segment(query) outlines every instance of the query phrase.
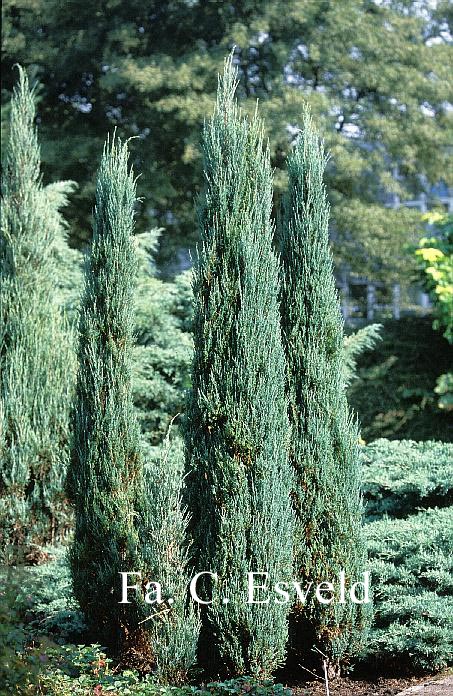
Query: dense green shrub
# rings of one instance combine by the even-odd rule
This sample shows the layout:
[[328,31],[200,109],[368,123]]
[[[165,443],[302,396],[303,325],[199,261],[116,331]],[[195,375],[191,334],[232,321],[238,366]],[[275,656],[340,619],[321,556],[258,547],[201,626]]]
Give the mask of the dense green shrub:
[[10,137],[6,165],[2,178],[2,205],[0,251],[0,553],[9,560],[16,554],[18,545],[56,541],[68,531],[70,520],[63,491],[63,483],[69,455],[69,419],[75,372],[75,358],[72,333],[59,308],[56,257],[56,248],[66,248],[64,225],[59,210],[66,202],[66,195],[74,187],[67,181],[46,188],[42,186],[40,171],[40,153],[34,121],[35,116],[34,93],[29,87],[26,73],[19,67],[19,80],[12,99]]
[[451,551],[453,544],[453,507],[423,511],[404,520],[386,519],[370,523],[365,527],[374,588],[375,621],[364,655],[368,662],[425,670],[436,670],[452,663],[453,647],[453,558]]
[[[292,428],[290,459],[296,478],[292,497],[296,516],[294,574],[304,585],[338,577],[340,571],[344,571],[348,585],[361,580],[366,569],[366,552],[362,536],[362,519],[358,459],[358,429],[349,410],[345,392],[346,373],[343,326],[336,290],[328,237],[329,209],[324,182],[325,154],[309,115],[305,112],[301,132],[288,162],[289,182],[280,234],[283,274],[281,305],[283,335],[287,361],[289,417]],[[324,605],[314,599],[302,607],[297,604],[294,608],[292,646],[298,655],[308,656],[313,643],[327,655],[333,666],[355,654],[363,639],[370,605],[333,602]]]
[[268,150],[263,143],[262,125],[256,116],[251,120],[240,116],[235,98],[236,76],[229,59],[220,82],[214,116],[205,124],[203,139],[206,188],[200,206],[201,246],[194,270],[194,355],[192,388],[187,411],[187,488],[197,570],[218,573],[218,581],[213,588],[214,603],[205,611],[202,649],[213,648],[213,656],[203,660],[212,671],[215,659],[228,674],[268,677],[284,660],[287,635],[287,606],[270,603],[263,605],[247,603],[247,571],[268,572],[268,584],[291,579],[291,553],[292,525],[289,498],[291,477],[286,448],[288,433],[284,387],[284,357],[279,324],[278,291],[278,262],[272,248],[272,176]]
[[406,516],[419,507],[446,506],[453,504],[453,444],[432,441],[416,442],[407,440],[395,441],[380,439],[361,448],[362,478],[366,516],[370,518],[387,514],[398,517]]
[[432,328],[430,319],[404,317],[399,320],[385,321],[380,334],[381,340],[375,350],[363,354],[358,360],[357,378],[351,384],[348,391],[350,404],[360,417],[361,433],[366,442],[384,437],[392,439],[435,440],[453,443],[453,428],[451,414],[440,410],[437,405],[438,397],[433,391],[440,375],[451,370],[452,348],[444,338]]

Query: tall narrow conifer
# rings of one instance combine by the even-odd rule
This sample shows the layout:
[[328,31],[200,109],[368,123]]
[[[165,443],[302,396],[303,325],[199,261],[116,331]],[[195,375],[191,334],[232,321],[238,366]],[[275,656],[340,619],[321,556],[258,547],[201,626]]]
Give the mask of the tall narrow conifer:
[[69,417],[75,372],[75,359],[71,332],[57,304],[56,251],[66,247],[64,224],[58,209],[66,203],[66,194],[74,188],[71,182],[61,182],[43,188],[40,173],[40,153],[34,120],[35,116],[34,92],[29,87],[27,74],[19,67],[19,79],[12,96],[10,135],[5,168],[2,177],[2,206],[0,248],[0,556],[14,557],[18,547],[31,543],[48,543],[56,540],[67,531],[70,521],[63,491],[64,478],[69,457]]
[[[146,670],[154,670],[161,680],[183,680],[195,658],[198,625],[192,610],[186,608],[186,556],[183,548],[186,524],[179,498],[181,475],[178,471],[167,472],[163,462],[155,465],[147,475],[144,469],[137,416],[132,401],[132,372],[134,313],[134,288],[136,280],[137,257],[132,236],[134,221],[135,183],[128,165],[127,145],[114,140],[106,145],[98,174],[92,248],[85,274],[85,288],[79,327],[79,360],[74,427],[74,452],[67,482],[68,491],[75,504],[76,522],[74,543],[70,555],[74,592],[89,623],[99,638],[119,651],[125,663]],[[144,597],[148,581],[163,584],[162,604],[145,604]],[[141,573],[141,578],[131,575],[128,584],[138,584],[141,590],[128,592],[129,603],[122,603],[122,572]],[[149,599],[159,600],[153,589],[151,584]]]
[[341,570],[345,573],[347,587],[362,579],[366,566],[366,555],[361,530],[361,502],[358,462],[358,429],[348,407],[345,391],[343,339],[343,324],[335,284],[328,237],[329,209],[323,178],[326,157],[308,112],[303,117],[302,131],[288,160],[289,183],[282,223],[279,227],[284,278],[281,305],[283,336],[286,353],[290,424],[292,428],[290,459],[295,475],[293,499],[296,516],[295,545],[295,575],[302,583],[328,581],[335,583],[337,595],[330,604],[321,604],[313,595],[305,607],[297,607],[294,616],[292,646],[299,653],[307,655],[313,643],[327,655],[333,666],[353,654],[359,644],[366,621],[367,607],[351,603],[347,594],[345,603],[339,602],[338,589]]
[[[291,479],[286,450],[288,430],[284,390],[284,355],[281,340],[278,301],[278,260],[272,248],[272,176],[268,149],[263,142],[262,126],[256,115],[251,121],[240,115],[235,98],[236,74],[230,57],[220,80],[214,114],[204,127],[203,140],[206,187],[199,210],[202,243],[195,266],[194,293],[195,299],[193,385],[187,412],[188,494],[197,569],[218,574],[213,590],[214,602],[205,612],[202,645],[214,648],[211,657],[229,673],[268,676],[284,659],[287,634],[287,607],[270,602],[266,604],[247,604],[247,572],[268,573],[268,577],[256,576],[255,583],[270,586],[277,581],[288,579],[291,571],[291,513],[289,499]],[[267,597],[256,590],[254,598],[261,600]]]
[[144,505],[143,472],[139,449],[139,433],[131,398],[131,364],[133,317],[133,292],[136,269],[136,260],[131,236],[134,222],[135,184],[127,163],[127,145],[114,141],[106,144],[98,174],[92,248],[85,274],[85,287],[79,326],[79,360],[74,423],[74,445],[73,460],[68,473],[68,491],[75,505],[76,521],[74,543],[71,550],[71,561],[74,592],[89,623],[103,640],[108,640],[122,651],[135,649],[152,660],[145,629],[140,631],[139,622],[143,617],[140,599],[133,598],[130,604],[120,605],[120,571],[143,571],[143,561],[140,551],[138,510]]

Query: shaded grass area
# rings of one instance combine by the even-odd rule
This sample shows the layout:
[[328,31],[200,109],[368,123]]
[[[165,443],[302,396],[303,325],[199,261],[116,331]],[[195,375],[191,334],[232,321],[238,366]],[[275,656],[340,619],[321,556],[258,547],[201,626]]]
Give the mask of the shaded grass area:
[[364,353],[358,360],[358,378],[352,382],[349,391],[349,403],[358,414],[361,425],[362,438],[368,442],[383,437],[391,439],[438,440],[453,442],[453,420],[450,414],[444,413],[437,407],[437,398],[433,391],[438,377],[450,370],[453,363],[453,348],[440,334],[432,329],[430,318],[404,318],[398,321],[393,320],[385,322],[381,334],[382,340],[378,342],[374,350]]

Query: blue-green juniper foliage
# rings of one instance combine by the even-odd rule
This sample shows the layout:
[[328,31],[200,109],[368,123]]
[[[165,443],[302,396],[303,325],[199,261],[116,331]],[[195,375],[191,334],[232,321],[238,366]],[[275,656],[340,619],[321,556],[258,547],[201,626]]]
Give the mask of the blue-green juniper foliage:
[[75,370],[72,334],[59,308],[56,263],[57,250],[66,248],[65,227],[59,211],[73,187],[72,182],[60,182],[44,187],[41,180],[40,167],[40,151],[35,124],[34,90],[30,89],[26,73],[19,66],[19,77],[11,103],[9,141],[5,167],[2,177],[2,206],[0,248],[0,554],[6,561],[17,559],[18,548],[26,548],[29,543],[40,544],[59,541],[71,525],[71,518],[66,506],[63,485],[69,454],[69,418]]
[[[326,157],[310,117],[306,111],[301,132],[288,161],[289,180],[282,223],[278,228],[283,270],[281,305],[282,324],[287,363],[287,379],[291,436],[290,460],[295,474],[295,485],[292,498],[296,515],[294,573],[302,583],[328,581],[337,582],[340,570],[345,572],[347,585],[362,580],[367,564],[361,529],[362,510],[358,466],[358,429],[348,407],[345,391],[345,365],[343,325],[335,284],[328,238],[329,208],[323,179]],[[309,652],[312,642],[327,655],[333,666],[356,652],[366,620],[367,608],[347,601],[342,605],[337,599],[326,605],[314,600],[296,609],[293,624],[292,648],[303,655]]]
[[140,514],[145,504],[143,469],[139,448],[139,431],[131,396],[131,367],[133,316],[133,295],[137,262],[132,240],[134,220],[135,182],[128,168],[127,146],[114,140],[106,145],[98,172],[92,246],[85,273],[85,287],[79,326],[79,358],[74,425],[74,447],[72,463],[68,475],[67,488],[75,507],[76,519],[74,542],[71,551],[72,580],[75,595],[89,624],[103,640],[107,640],[123,653],[135,650],[153,660],[145,631],[138,626],[145,610],[135,596],[129,604],[120,604],[120,571],[143,571],[143,559],[140,550]]
[[[193,611],[185,607],[187,581],[185,541],[186,517],[180,506],[181,471],[164,459],[154,463],[150,470],[145,469],[137,415],[132,399],[133,336],[135,323],[134,294],[138,262],[133,234],[136,187],[132,172],[128,167],[128,145],[114,140],[107,142],[98,174],[92,248],[85,272],[85,288],[79,325],[79,364],[75,410],[73,459],[67,482],[68,491],[75,505],[76,519],[75,535],[70,557],[74,592],[89,624],[101,641],[111,645],[119,652],[123,663],[146,671],[153,670],[161,681],[183,682],[195,658],[198,624]],[[139,586],[139,592],[130,591],[127,596],[129,603],[123,603],[121,572],[141,573],[141,577],[131,576],[128,584]],[[148,600],[158,599],[151,584],[157,581],[163,584],[162,603],[145,604],[145,591],[149,589]]]
[[278,303],[279,281],[278,260],[272,248],[272,177],[268,149],[263,142],[262,126],[256,115],[251,121],[240,115],[235,99],[236,75],[229,58],[220,80],[215,111],[203,130],[205,189],[199,212],[202,243],[194,270],[194,341],[193,384],[187,411],[188,487],[196,569],[218,573],[218,581],[212,589],[216,600],[205,613],[201,650],[209,643],[223,672],[267,677],[284,660],[287,635],[287,607],[271,603],[263,605],[247,604],[247,571],[269,572],[268,585],[290,578],[292,522],[289,497],[291,478],[287,455],[288,428],[284,390],[284,355],[281,340]]

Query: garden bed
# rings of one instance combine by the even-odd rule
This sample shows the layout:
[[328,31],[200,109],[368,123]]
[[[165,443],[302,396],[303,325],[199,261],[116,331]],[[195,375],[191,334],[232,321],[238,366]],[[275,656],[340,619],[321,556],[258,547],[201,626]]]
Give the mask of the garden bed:
[[[387,678],[381,677],[372,681],[347,678],[339,679],[329,684],[330,696],[398,696],[408,688],[418,686],[422,688],[420,695],[426,691],[426,696],[446,696],[452,691],[447,690],[453,687],[446,683],[441,674],[437,677],[429,678],[412,677],[408,678]],[[296,684],[291,687],[295,696],[326,696],[325,684],[317,680],[300,684]],[[423,688],[429,683],[429,692]],[[418,695],[414,689],[414,696]]]

